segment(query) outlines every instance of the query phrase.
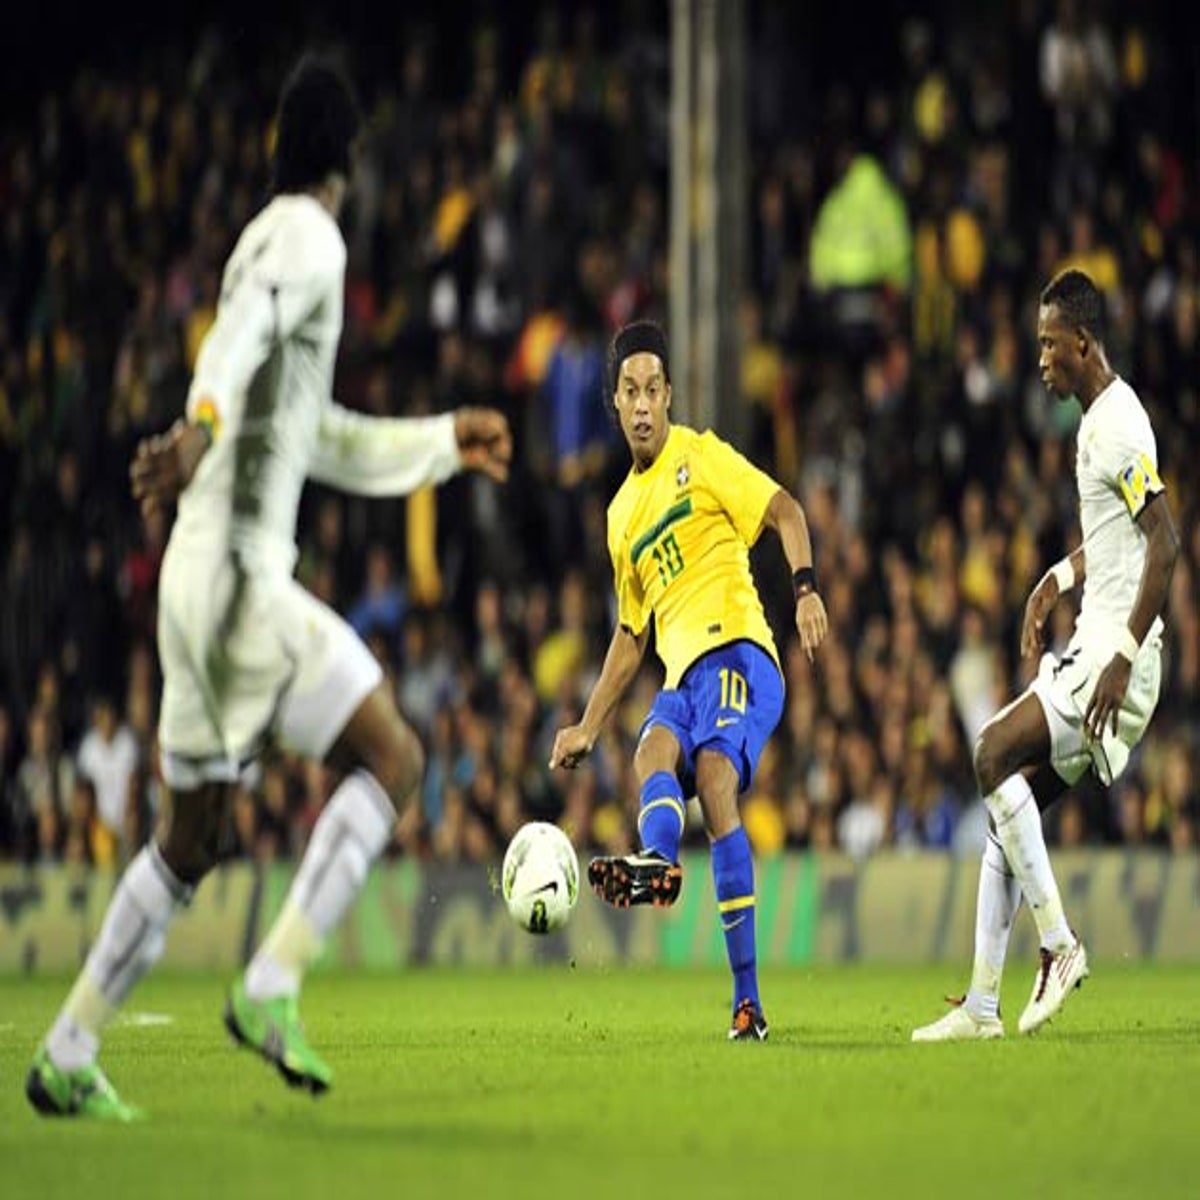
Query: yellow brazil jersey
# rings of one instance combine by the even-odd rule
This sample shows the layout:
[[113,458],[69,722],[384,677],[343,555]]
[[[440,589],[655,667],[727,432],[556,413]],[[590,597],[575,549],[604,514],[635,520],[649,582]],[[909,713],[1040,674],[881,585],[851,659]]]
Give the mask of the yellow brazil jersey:
[[712,432],[699,433],[685,426],[673,425],[658,459],[645,471],[632,470],[608,507],[608,547],[613,564],[619,622],[639,636],[654,616],[657,650],[666,667],[666,687],[675,687],[690,665],[711,650],[739,639],[751,640],[780,661],[749,567],[749,548],[758,539],[767,507],[779,485]]

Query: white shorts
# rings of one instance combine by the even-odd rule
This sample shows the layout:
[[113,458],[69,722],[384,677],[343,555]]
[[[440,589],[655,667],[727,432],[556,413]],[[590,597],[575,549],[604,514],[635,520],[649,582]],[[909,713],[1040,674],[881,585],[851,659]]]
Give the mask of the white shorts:
[[1050,653],[1043,655],[1037,676],[1029,688],[1041,703],[1050,730],[1051,764],[1068,786],[1075,783],[1091,766],[1107,786],[1123,773],[1131,753],[1144,734],[1159,698],[1162,668],[1161,640],[1156,636],[1147,637],[1132,666],[1129,684],[1119,713],[1116,735],[1109,724],[1098,741],[1085,736],[1083,719],[1100,676],[1114,654],[1111,643],[1098,644],[1098,639],[1085,637],[1076,632],[1060,660]]
[[173,787],[194,787],[205,781],[231,782],[243,774],[269,740],[311,759],[323,759],[360,704],[382,679],[380,665],[347,623],[290,577],[260,578],[237,571],[228,557],[186,557],[182,550],[167,550],[159,587],[158,643],[164,681],[159,730],[164,776]]

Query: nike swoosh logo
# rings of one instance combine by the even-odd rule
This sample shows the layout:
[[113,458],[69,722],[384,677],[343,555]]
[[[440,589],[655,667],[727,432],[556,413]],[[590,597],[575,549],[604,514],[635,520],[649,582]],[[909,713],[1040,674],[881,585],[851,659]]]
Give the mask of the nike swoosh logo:
[[553,880],[534,890],[530,895],[536,895],[548,891],[557,892],[560,883],[556,880]]
[[716,721],[716,727],[720,729],[736,723],[741,719],[736,717],[734,718],[718,718]]
[[747,918],[743,915],[730,922],[723,921],[721,922],[723,930],[730,931],[734,929],[744,922]]

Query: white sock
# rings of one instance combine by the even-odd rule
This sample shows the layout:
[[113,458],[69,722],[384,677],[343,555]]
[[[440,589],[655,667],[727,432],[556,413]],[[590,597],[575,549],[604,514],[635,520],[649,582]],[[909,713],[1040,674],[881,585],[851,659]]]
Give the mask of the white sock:
[[138,981],[160,957],[165,946],[166,931],[177,908],[188,901],[191,890],[175,877],[152,841],[143,848],[125,872],[111,900],[102,925],[81,972],[45,1041],[51,1060],[63,1070],[77,1070],[92,1062],[98,1050],[100,1034]]
[[970,988],[965,1001],[966,1010],[979,1020],[997,1018],[999,1011],[1000,983],[1013,922],[1021,900],[1021,890],[994,835],[989,832],[982,858],[977,898],[974,965]]
[[370,866],[389,842],[396,822],[396,813],[385,791],[374,777],[362,769],[346,778],[335,792],[318,820],[282,911],[246,970],[245,983],[249,997],[259,1001],[298,993],[303,972],[319,954],[324,938],[341,920],[360,891]]
[[1009,777],[985,801],[994,822],[997,836],[1009,865],[1034,916],[1042,946],[1056,953],[1070,950],[1075,941],[1066,919],[1059,891],[1051,867],[1042,829],[1041,816],[1034,796],[1027,780],[1018,773]]

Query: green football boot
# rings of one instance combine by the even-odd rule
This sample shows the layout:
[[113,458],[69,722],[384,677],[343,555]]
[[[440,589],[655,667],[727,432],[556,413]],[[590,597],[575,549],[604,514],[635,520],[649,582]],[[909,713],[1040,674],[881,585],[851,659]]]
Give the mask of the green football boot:
[[71,1071],[62,1070],[52,1062],[46,1049],[42,1046],[35,1056],[26,1081],[26,1095],[33,1107],[42,1115],[85,1117],[128,1123],[142,1119],[145,1115],[143,1111],[122,1101],[100,1068],[94,1063],[86,1067]]
[[224,1015],[224,1024],[237,1042],[252,1049],[277,1068],[289,1085],[306,1089],[315,1096],[327,1091],[332,1082],[332,1071],[308,1044],[299,1018],[297,998],[284,996],[265,1001],[255,1001],[247,995],[243,981],[239,979],[230,989]]

